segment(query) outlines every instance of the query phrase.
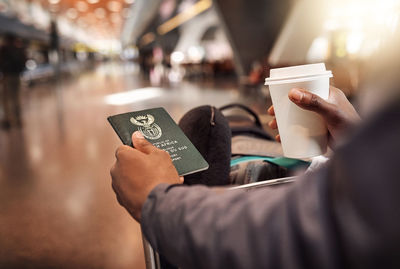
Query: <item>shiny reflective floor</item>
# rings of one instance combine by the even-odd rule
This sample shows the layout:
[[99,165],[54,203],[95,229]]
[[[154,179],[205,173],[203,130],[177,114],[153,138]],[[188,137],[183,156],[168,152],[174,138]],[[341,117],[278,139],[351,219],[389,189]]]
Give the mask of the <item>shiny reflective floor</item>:
[[114,114],[154,107],[163,105],[176,121],[188,110],[198,105],[207,104],[218,106],[232,102],[251,104],[258,112],[266,107],[265,97],[258,91],[238,91],[235,83],[187,82],[161,87],[150,87],[148,82],[142,78],[136,65],[108,63],[74,77],[64,78],[58,82],[39,83],[22,89],[23,125],[22,129],[0,130],[0,268],[145,268],[140,227],[118,204],[111,188],[109,170],[114,160],[114,150],[121,142],[106,121],[106,117]]

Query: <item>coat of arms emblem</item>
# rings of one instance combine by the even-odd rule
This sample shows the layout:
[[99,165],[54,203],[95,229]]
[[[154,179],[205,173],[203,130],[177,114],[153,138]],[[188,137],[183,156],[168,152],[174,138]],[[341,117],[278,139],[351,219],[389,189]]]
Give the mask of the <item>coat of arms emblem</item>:
[[135,117],[131,117],[130,120],[131,123],[137,126],[139,126],[138,129],[143,135],[145,137],[152,140],[160,138],[162,134],[162,131],[160,127],[155,123],[154,124],[155,119],[153,115],[148,114],[146,115],[140,115]]

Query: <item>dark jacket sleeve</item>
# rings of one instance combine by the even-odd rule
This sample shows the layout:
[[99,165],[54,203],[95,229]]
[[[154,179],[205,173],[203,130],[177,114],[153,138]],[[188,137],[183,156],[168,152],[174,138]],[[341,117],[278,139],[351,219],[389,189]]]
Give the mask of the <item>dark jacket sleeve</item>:
[[[145,235],[155,249],[164,255],[171,262],[183,268],[400,268],[400,209],[400,179],[398,175],[400,144],[399,106],[385,113],[354,136],[349,143],[338,150],[327,166],[314,173],[305,176],[289,187],[259,190],[250,192],[230,191],[219,194],[205,187],[195,187],[159,185],[152,191],[143,207],[142,216],[142,228]],[[391,132],[385,132],[389,127]]]

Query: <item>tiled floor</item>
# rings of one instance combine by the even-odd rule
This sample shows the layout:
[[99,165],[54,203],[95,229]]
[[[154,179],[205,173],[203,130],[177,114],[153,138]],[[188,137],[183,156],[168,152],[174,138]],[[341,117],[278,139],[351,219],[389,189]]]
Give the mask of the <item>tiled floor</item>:
[[[117,203],[110,184],[109,170],[114,160],[114,150],[121,143],[106,121],[108,115],[158,106],[164,106],[176,121],[190,108],[203,104],[210,104],[218,106],[232,102],[251,104],[259,111],[267,106],[264,96],[256,91],[239,92],[234,83],[191,83],[185,82],[167,87],[152,88],[140,77],[136,66],[109,63],[73,78],[65,79],[58,83],[40,83],[30,88],[23,89],[23,129],[0,130],[0,268],[145,268],[144,263],[140,227]],[[145,87],[145,90],[132,90]],[[117,93],[124,95],[112,95]]]

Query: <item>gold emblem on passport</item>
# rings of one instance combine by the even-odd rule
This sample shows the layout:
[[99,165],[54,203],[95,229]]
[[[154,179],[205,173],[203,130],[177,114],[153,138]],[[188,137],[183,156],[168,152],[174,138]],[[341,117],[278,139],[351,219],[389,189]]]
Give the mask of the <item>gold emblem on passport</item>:
[[154,124],[155,119],[153,115],[148,114],[146,115],[140,115],[135,117],[131,117],[130,120],[131,123],[137,126],[139,126],[138,129],[143,135],[145,137],[152,140],[161,138],[162,132],[162,131],[160,127],[155,123]]

